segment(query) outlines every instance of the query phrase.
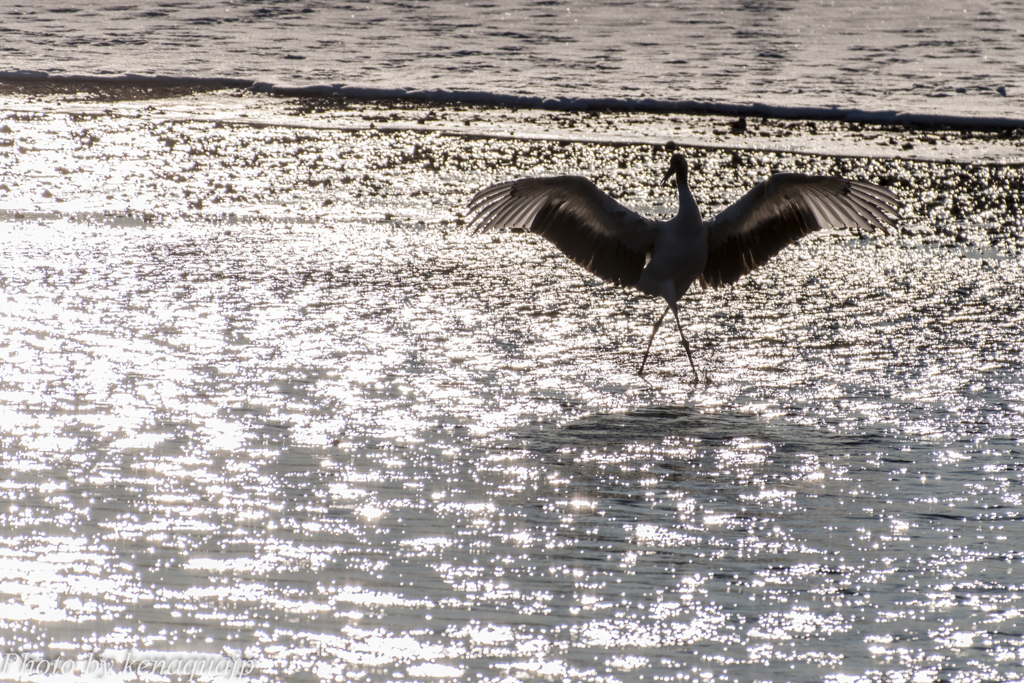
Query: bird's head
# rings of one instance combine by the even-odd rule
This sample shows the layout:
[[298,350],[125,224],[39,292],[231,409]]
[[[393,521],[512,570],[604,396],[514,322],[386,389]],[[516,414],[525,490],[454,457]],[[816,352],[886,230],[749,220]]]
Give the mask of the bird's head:
[[679,183],[687,183],[687,162],[684,156],[679,153],[675,153],[671,158],[669,167],[663,178],[662,185],[666,184],[671,176],[675,174],[679,175]]

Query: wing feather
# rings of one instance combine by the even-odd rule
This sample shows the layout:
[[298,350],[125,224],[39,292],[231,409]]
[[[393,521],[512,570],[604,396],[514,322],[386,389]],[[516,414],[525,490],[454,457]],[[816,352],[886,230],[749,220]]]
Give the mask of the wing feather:
[[572,260],[600,278],[620,286],[633,285],[638,281],[655,238],[653,223],[618,203],[585,178],[574,176],[531,178],[501,183],[482,189],[470,201],[471,224],[476,226],[475,232],[505,228],[523,228],[538,234],[550,241]]
[[869,224],[872,229],[879,228],[884,229],[884,226],[878,220],[873,217],[872,212],[873,208],[871,203],[856,192],[851,191],[848,199],[852,209],[855,211],[857,216]]
[[708,258],[700,280],[703,286],[716,288],[732,283],[763,264],[786,247],[808,234],[827,226],[885,230],[896,223],[902,203],[888,190],[866,182],[826,176],[810,176],[799,174],[776,174],[759,184],[708,223]]
[[489,221],[496,225],[507,225],[513,227],[518,227],[524,224],[532,221],[539,208],[539,204],[536,198],[532,197],[518,203],[513,202],[505,204],[500,204],[498,208]]
[[822,210],[821,213],[826,225],[837,226],[842,226],[857,222],[856,213],[851,216],[840,203],[834,201],[834,196],[830,192],[834,189],[830,187],[818,187],[808,186],[808,192],[812,194],[816,202],[813,208]]

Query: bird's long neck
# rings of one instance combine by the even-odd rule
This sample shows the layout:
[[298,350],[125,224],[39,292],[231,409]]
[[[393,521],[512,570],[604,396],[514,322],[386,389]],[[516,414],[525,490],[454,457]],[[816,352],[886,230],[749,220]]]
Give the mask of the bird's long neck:
[[676,172],[676,178],[679,195],[680,207],[679,213],[688,223],[693,222],[700,226],[702,220],[698,206],[688,184],[688,174],[684,169]]

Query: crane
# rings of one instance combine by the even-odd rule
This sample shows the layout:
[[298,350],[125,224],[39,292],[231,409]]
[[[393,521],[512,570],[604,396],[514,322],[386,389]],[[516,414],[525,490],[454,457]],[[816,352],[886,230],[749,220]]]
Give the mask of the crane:
[[679,194],[679,213],[668,222],[646,218],[618,203],[589,180],[579,176],[528,178],[497,183],[477,192],[468,205],[475,232],[506,228],[521,228],[541,235],[587,271],[616,286],[631,287],[651,296],[663,298],[668,305],[652,329],[638,374],[642,376],[654,338],[670,309],[697,383],[699,378],[690,347],[679,320],[678,302],[696,280],[705,288],[718,288],[734,283],[802,237],[825,226],[859,228],[868,232],[894,226],[902,204],[891,191],[867,182],[839,177],[786,173],[772,174],[712,219],[704,221],[689,186],[687,159],[680,153],[674,153],[661,185],[665,185],[674,174]]

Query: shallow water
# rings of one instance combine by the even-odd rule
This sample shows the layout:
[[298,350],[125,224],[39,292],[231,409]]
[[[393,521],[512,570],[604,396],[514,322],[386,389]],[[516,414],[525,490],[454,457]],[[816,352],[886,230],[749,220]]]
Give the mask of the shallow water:
[[[656,148],[484,140],[409,133],[314,131],[50,115],[7,118],[13,144],[0,150],[0,287],[0,461],[8,505],[2,509],[0,643],[5,653],[48,660],[201,655],[254,662],[253,680],[437,679],[954,681],[1015,680],[1024,676],[1023,557],[1024,283],[1007,180],[1020,170],[693,150],[695,191],[706,212],[732,199],[768,169],[840,172],[889,183],[909,204],[905,233],[859,237],[839,233],[813,235],[731,289],[687,294],[684,323],[706,384],[692,386],[688,362],[669,331],[657,338],[645,380],[634,374],[658,304],[600,283],[530,234],[472,235],[459,223],[469,195],[482,184],[520,174],[583,172],[646,214],[670,212],[673,192],[655,186],[668,154]],[[972,206],[971,220],[955,220],[951,206]]]

